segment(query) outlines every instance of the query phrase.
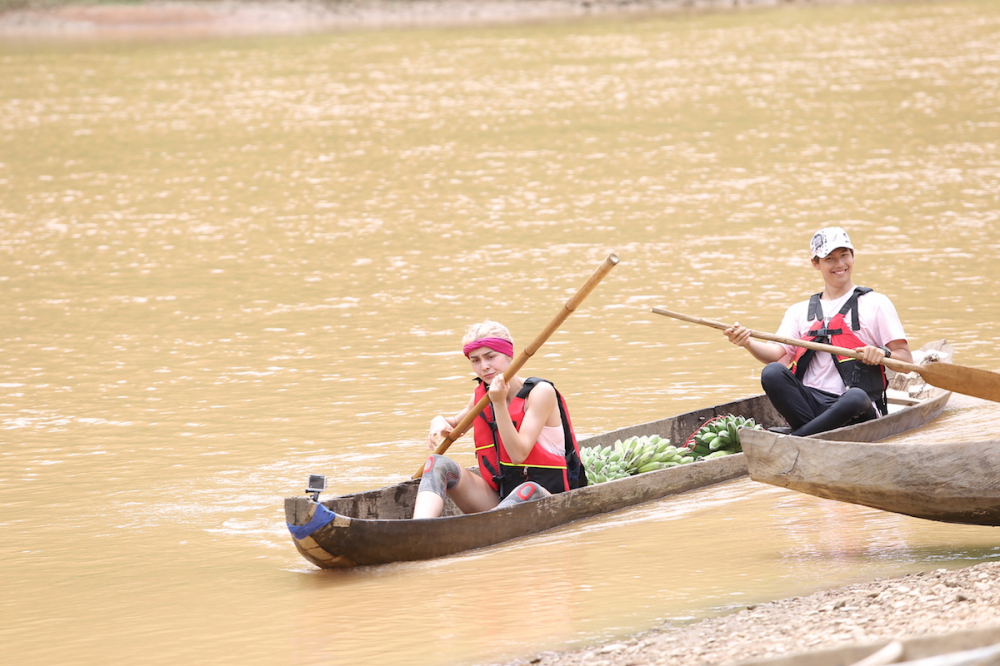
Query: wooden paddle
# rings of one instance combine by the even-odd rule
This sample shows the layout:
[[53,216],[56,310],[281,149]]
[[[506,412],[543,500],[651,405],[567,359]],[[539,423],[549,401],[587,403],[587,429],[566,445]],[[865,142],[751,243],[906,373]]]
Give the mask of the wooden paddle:
[[[505,381],[509,381],[527,361],[547,340],[551,335],[580,304],[620,260],[615,254],[610,254],[575,295],[567,301],[559,312],[538,335],[512,362],[503,375]],[[458,437],[465,432],[473,421],[490,402],[489,396],[485,395],[437,447],[433,453],[443,454]],[[422,477],[423,467],[422,468],[412,478]]]
[[[915,372],[930,384],[943,389],[993,401],[1000,402],[1000,373],[958,365],[941,361],[933,361],[926,365],[917,365],[886,357],[881,364],[895,371],[904,373]],[[830,345],[775,335],[751,330],[752,337],[784,344],[833,353],[845,357],[861,359],[863,355],[858,351]],[[728,328],[732,325],[674,312],[660,308],[653,308],[652,312],[658,314],[723,330]]]

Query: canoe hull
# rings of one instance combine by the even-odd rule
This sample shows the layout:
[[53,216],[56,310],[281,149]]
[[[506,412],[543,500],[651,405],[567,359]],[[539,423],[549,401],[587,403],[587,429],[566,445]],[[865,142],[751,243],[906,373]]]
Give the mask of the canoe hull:
[[[884,640],[866,644],[850,645],[810,652],[765,659],[739,662],[738,666],[846,666],[859,663],[870,658],[874,664],[905,663],[928,660],[925,665],[929,664],[931,658],[938,657],[937,666],[956,666],[995,663],[1000,650],[1000,627],[963,630],[946,634],[923,635],[900,640]],[[874,655],[894,647],[898,650],[892,659],[879,659]]]
[[842,441],[825,441],[757,431],[740,431],[751,479],[827,499],[831,499],[935,521],[1000,526],[1000,440],[946,443],[874,443]]
[[[449,555],[544,531],[575,520],[602,514],[745,475],[746,471],[744,455],[738,454],[723,458],[659,471],[591,486],[569,493],[561,493],[541,500],[486,512],[420,520],[404,519],[346,519],[341,525],[329,524],[296,544],[302,556],[325,569],[427,559]],[[308,515],[312,503],[307,497],[286,498],[286,511]],[[313,543],[322,544],[320,552],[315,551]]]
[[[448,500],[443,518],[412,521],[411,517],[419,480],[409,480],[385,488],[333,498],[318,504],[303,496],[285,499],[286,520],[291,531],[322,518],[327,523],[305,535],[297,535],[292,539],[302,556],[321,568],[339,568],[435,558],[474,549],[541,532],[566,523],[614,511],[746,475],[746,460],[743,453],[642,474],[559,494],[517,506],[465,516]],[[639,425],[631,426],[581,440],[581,446],[604,446],[628,437],[658,434],[680,445],[704,422],[714,417],[732,414],[743,416],[767,427],[784,424],[764,394]],[[881,419],[824,433],[820,437],[875,441],[920,426],[936,416],[944,407],[950,394],[939,392],[921,404],[903,409]]]

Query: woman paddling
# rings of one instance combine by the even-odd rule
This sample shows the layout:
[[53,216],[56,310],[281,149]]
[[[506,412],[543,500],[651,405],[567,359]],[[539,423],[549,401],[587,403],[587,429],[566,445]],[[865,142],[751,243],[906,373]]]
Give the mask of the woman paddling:
[[736,323],[723,332],[731,342],[748,350],[756,359],[767,364],[761,374],[762,387],[779,413],[787,420],[793,435],[806,436],[875,418],[887,413],[885,371],[880,362],[888,357],[913,363],[903,327],[891,301],[884,295],[853,284],[854,248],[845,230],[830,226],[815,233],[810,241],[811,263],[824,279],[824,290],[807,300],[791,306],[786,312],[778,332],[783,337],[814,341],[859,351],[864,355],[860,361],[773,342],[751,340],[751,331]]
[[579,453],[565,401],[551,383],[537,378],[523,379],[516,375],[505,381],[503,375],[513,360],[513,341],[508,329],[497,322],[486,321],[470,327],[463,339],[463,351],[476,375],[477,387],[465,408],[453,416],[437,415],[432,420],[427,445],[432,451],[486,394],[491,402],[473,422],[474,441],[479,468],[478,475],[445,456],[432,454],[426,462],[415,503],[414,518],[431,518],[441,516],[446,495],[466,514],[536,499],[587,484],[579,459]]

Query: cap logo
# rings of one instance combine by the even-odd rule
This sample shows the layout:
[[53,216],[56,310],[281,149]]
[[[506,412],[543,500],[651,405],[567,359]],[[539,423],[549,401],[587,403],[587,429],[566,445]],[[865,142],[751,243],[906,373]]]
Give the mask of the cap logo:
[[817,231],[813,236],[810,242],[810,250],[812,258],[824,258],[834,251],[839,248],[847,248],[853,250],[854,248],[846,231],[839,227],[829,227]]

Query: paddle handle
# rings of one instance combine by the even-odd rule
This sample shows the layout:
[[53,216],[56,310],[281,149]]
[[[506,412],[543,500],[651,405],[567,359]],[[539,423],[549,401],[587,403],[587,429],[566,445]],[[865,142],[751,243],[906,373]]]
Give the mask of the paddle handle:
[[[831,353],[860,360],[864,354],[855,350],[804,340],[784,337],[764,332],[760,332],[748,329],[752,337],[765,340]],[[654,307],[651,312],[689,322],[723,330],[729,329],[732,325],[670,311],[662,308]],[[916,365],[890,358],[883,358],[881,364],[895,371],[904,373],[913,372],[921,372],[922,368]]]
[[[563,306],[559,312],[534,339],[531,343],[520,352],[503,374],[504,379],[508,382],[575,310],[603,279],[619,262],[618,256],[612,253],[607,257],[586,282]],[[480,399],[473,408],[452,430],[435,449],[434,454],[443,454],[457,438],[466,431],[476,417],[483,411],[490,401],[488,394]],[[423,471],[422,467],[412,478],[420,478]]]

